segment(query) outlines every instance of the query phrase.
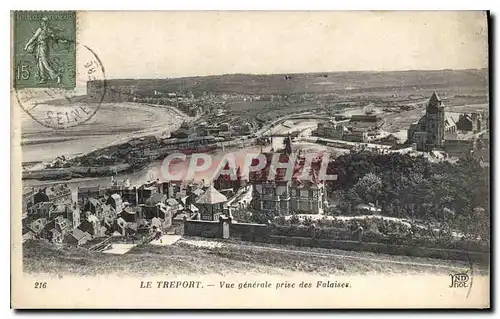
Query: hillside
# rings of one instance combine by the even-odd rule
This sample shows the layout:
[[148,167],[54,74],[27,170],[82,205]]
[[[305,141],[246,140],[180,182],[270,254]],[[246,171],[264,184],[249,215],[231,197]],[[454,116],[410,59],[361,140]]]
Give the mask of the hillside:
[[[345,251],[316,248],[292,247],[266,244],[258,245],[233,241],[209,241],[196,238],[184,238],[172,246],[145,246],[133,248],[130,252],[124,255],[112,255],[80,249],[58,247],[45,243],[31,241],[23,244],[24,261],[24,271],[31,273],[50,273],[64,275],[99,275],[113,274],[138,276],[167,274],[172,275],[199,274],[224,274],[244,273],[285,275],[297,272],[324,275],[338,274],[342,275],[374,273],[395,274],[415,274],[430,273],[447,274],[451,271],[464,271],[469,267],[466,263],[431,259]],[[479,273],[487,271],[484,269],[473,269]]]
[[455,87],[472,87],[483,91],[488,89],[488,71],[484,68],[479,70],[396,71],[386,72],[340,72],[262,75],[240,74],[235,74],[212,76],[176,78],[172,79],[108,79],[108,87],[133,87],[138,90],[162,90],[166,92],[189,91],[194,93],[209,92],[232,92],[250,94],[277,94],[310,93],[329,93],[350,91],[350,93],[363,92],[380,92],[391,88],[398,89],[423,89],[430,88],[438,90]]

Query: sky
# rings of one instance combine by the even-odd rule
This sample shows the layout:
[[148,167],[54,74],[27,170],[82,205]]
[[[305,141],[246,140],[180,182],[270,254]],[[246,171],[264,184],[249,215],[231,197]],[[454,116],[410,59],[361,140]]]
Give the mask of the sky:
[[99,56],[106,70],[106,78],[157,78],[240,73],[261,74],[342,71],[375,71],[429,69],[454,69],[485,68],[488,64],[487,20],[485,12],[475,11],[413,11],[390,12],[386,11],[312,11],[280,11],[235,11],[231,12],[199,11],[91,11],[78,13],[77,38],[80,43],[88,46]]

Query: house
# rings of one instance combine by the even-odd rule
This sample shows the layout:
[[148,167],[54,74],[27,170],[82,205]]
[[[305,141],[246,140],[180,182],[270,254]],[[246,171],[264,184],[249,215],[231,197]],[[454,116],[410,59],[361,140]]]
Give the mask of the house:
[[168,197],[169,198],[174,198],[178,200],[180,199],[188,196],[191,191],[192,193],[195,189],[199,188],[199,185],[195,183],[187,183],[186,181],[180,180],[172,180],[168,182],[167,191],[163,191]]
[[[203,183],[189,183],[186,188],[186,195],[176,199],[180,206],[176,209],[182,209],[183,207],[187,207],[192,204],[195,203],[196,199],[204,193],[204,187]],[[183,197],[187,197],[185,200],[180,203],[182,198],[185,198]],[[171,204],[168,205],[172,206]],[[172,198],[172,196],[169,197]]]
[[202,194],[203,195],[205,191],[201,188],[197,188],[199,189],[196,189],[192,192],[190,193],[192,194],[194,198],[194,203],[198,197],[199,198]]
[[167,195],[160,193],[154,193],[146,200],[144,205],[142,205],[142,212],[141,217],[146,219],[148,220],[154,217],[160,217],[161,212],[159,211],[160,207],[165,206],[165,204],[167,200]]
[[218,220],[220,216],[223,212],[223,205],[227,202],[227,198],[218,191],[211,185],[208,188],[202,196],[196,200],[196,205],[200,212],[200,218],[203,220],[208,220],[213,221]]
[[149,185],[145,184],[136,189],[137,195],[137,200],[138,204],[144,204],[149,197],[153,194],[158,192],[158,189],[156,185],[152,185],[152,183]]
[[[243,179],[242,173],[240,167],[231,167],[228,161],[224,166],[220,167],[219,172],[218,170],[214,176],[213,184],[215,188],[219,191],[227,189],[231,189],[235,192],[241,187],[245,186],[245,182]],[[222,173],[223,171],[229,173]]]
[[[250,176],[250,180],[253,185],[252,204],[254,209],[262,211],[273,212],[278,215],[287,215],[292,211],[298,211],[320,213],[323,211],[326,199],[326,189],[325,185],[322,181],[318,181],[317,176],[321,166],[321,158],[314,159],[309,169],[309,179],[303,179],[302,175],[305,168],[305,158],[299,154],[297,158],[291,179],[286,178],[286,171],[281,168],[275,169],[268,165],[259,172],[253,172]],[[270,182],[267,178],[269,170],[276,170],[276,177]],[[280,163],[289,162],[289,156],[285,154],[280,154]],[[273,154],[265,154],[268,158]],[[270,163],[269,159],[266,163]]]
[[97,214],[99,214],[102,209],[102,207],[103,203],[99,200],[95,198],[88,198],[85,203],[84,206],[84,210],[85,212],[89,212],[96,215]]
[[138,218],[137,216],[137,212],[131,207],[127,206],[122,209],[119,215],[119,218],[121,218],[125,220],[126,222],[135,223],[136,223]]
[[34,203],[34,198],[35,192],[34,194],[34,189],[30,187],[24,187],[23,190],[22,202],[23,208],[23,213],[27,213],[29,207],[30,208]]
[[137,230],[138,228],[136,223],[129,223],[125,221],[122,217],[119,217],[115,222],[115,223],[114,227],[116,232],[117,232],[122,236],[126,236],[134,234]]
[[160,193],[154,193],[146,200],[145,205],[147,207],[152,207],[159,203],[165,203],[167,200],[167,195]]
[[165,203],[167,207],[170,211],[175,212],[182,209],[183,207],[177,200],[173,198],[168,198],[170,199],[167,199],[166,203]]
[[116,193],[113,193],[107,198],[106,203],[107,205],[111,205],[115,210],[116,211],[121,211],[123,208],[123,203],[122,199],[120,195]]
[[447,136],[447,138],[444,142],[443,148],[448,154],[452,156],[463,157],[476,149],[476,144],[477,140],[470,131],[471,134],[456,134]]
[[350,123],[359,123],[357,122],[372,123],[379,124],[382,122],[382,118],[380,116],[376,115],[352,115],[350,119]]
[[73,247],[77,247],[82,245],[86,243],[88,241],[92,239],[92,237],[90,234],[79,229],[72,229],[66,236],[64,240],[64,242],[68,245]]
[[325,122],[319,122],[317,128],[314,133],[314,135],[333,139],[343,139],[344,133],[345,135],[348,131],[347,127],[342,123],[335,121],[329,120],[331,121]]
[[56,185],[51,187],[47,189],[45,189],[46,194],[49,198],[50,201],[55,202],[64,202],[68,201],[71,202],[72,200],[72,192],[70,188],[65,184],[58,184]]
[[355,142],[366,142],[368,139],[369,130],[364,128],[352,128],[352,129],[345,133],[344,134],[344,140]]
[[52,202],[39,202],[37,203],[36,203],[28,209],[28,216],[30,219],[45,218],[49,218],[50,212],[54,205],[54,203]]
[[100,210],[95,214],[97,218],[101,221],[102,221],[109,218],[114,219],[116,218],[116,212],[115,208],[108,204],[104,204],[106,205],[102,205]]
[[83,203],[87,198],[99,198],[103,195],[103,191],[98,184],[97,186],[79,187],[77,189],[77,198],[79,203]]
[[53,234],[52,235],[51,241],[56,244],[62,244],[64,241],[64,239],[67,235],[72,229],[71,224],[69,220],[61,216],[59,216],[54,219],[54,227],[49,231]]
[[396,145],[402,143],[402,139],[394,134],[390,134],[378,140],[377,142],[384,145]]
[[59,216],[61,216],[66,217],[72,213],[74,205],[71,201],[67,201],[65,202],[59,202],[55,204],[50,208],[49,213],[49,219],[53,219]]
[[158,218],[157,219],[156,217],[151,220],[151,228],[156,227],[156,228],[160,228],[161,230],[162,226],[162,220]]
[[47,194],[46,193],[46,188],[40,188],[33,196],[33,204],[36,204],[42,202],[49,202],[50,200]]
[[446,134],[452,134],[456,132],[457,131],[457,127],[456,122],[457,118],[455,114],[454,113],[447,113],[445,117],[444,125],[445,135],[446,137]]
[[102,226],[101,227],[101,222],[95,215],[91,214],[88,212],[86,212],[86,216],[77,228],[81,230],[88,233],[93,237],[101,237],[105,235],[106,231],[106,227]]
[[326,188],[324,183],[316,181],[304,181],[294,180],[290,186],[290,209],[295,212],[301,212],[311,214],[322,214],[324,211],[324,206],[328,204],[326,193]]
[[71,225],[71,228],[77,228],[81,221],[81,213],[80,209],[76,203],[73,203],[72,207],[71,205],[71,210],[68,212],[67,213],[65,217],[66,218],[68,219]]
[[28,225],[27,229],[32,232],[34,237],[41,238],[48,238],[50,237],[48,224],[51,222],[48,219],[44,218],[39,218],[35,220],[34,220]]
[[460,114],[458,121],[456,125],[457,125],[458,130],[465,131],[469,131],[478,132],[485,129],[484,124],[484,118],[483,114],[474,112],[475,113],[466,113]]

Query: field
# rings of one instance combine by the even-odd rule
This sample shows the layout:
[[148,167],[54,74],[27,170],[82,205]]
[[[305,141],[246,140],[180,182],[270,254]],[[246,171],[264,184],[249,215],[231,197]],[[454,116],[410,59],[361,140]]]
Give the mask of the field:
[[[30,273],[50,273],[64,275],[80,275],[84,276],[114,274],[122,276],[207,274],[217,274],[222,275],[239,273],[244,274],[262,274],[285,275],[295,273],[309,273],[322,276],[333,275],[348,275],[376,273],[391,274],[420,274],[424,273],[445,274],[456,271],[466,271],[470,265],[461,262],[388,255],[313,248],[295,247],[264,244],[256,245],[235,241],[209,241],[191,237],[185,238],[170,246],[157,246],[147,245],[133,248],[130,252],[124,255],[112,255],[80,249],[60,248],[46,243],[36,242],[27,242],[23,245],[24,259],[24,271]],[[474,265],[474,272],[478,274],[487,273],[487,269]]]
[[[158,89],[174,92],[183,90],[190,91],[196,94],[204,92],[254,94],[291,94],[314,93],[319,94],[332,93],[356,95],[364,93],[375,96],[385,92],[392,91],[390,94],[423,90],[454,91],[453,88],[474,88],[480,91],[487,90],[487,80],[488,73],[486,69],[479,70],[451,70],[419,71],[415,70],[384,72],[335,72],[290,74],[290,79],[285,79],[285,74],[262,75],[240,74],[233,74],[212,76],[165,79],[141,79],[139,89],[149,90]],[[137,86],[137,80],[128,79],[118,80],[108,80],[108,86]]]

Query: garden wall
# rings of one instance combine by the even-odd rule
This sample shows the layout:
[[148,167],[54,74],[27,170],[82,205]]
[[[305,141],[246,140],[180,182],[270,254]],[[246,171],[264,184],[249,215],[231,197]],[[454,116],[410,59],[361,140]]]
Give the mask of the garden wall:
[[186,220],[184,223],[184,234],[188,236],[193,236],[209,238],[222,238],[222,223],[218,221],[212,221],[190,220]]
[[229,234],[231,238],[239,239],[247,241],[267,242],[268,238],[270,234],[270,230],[268,226],[264,224],[237,223],[231,223],[229,230]]

